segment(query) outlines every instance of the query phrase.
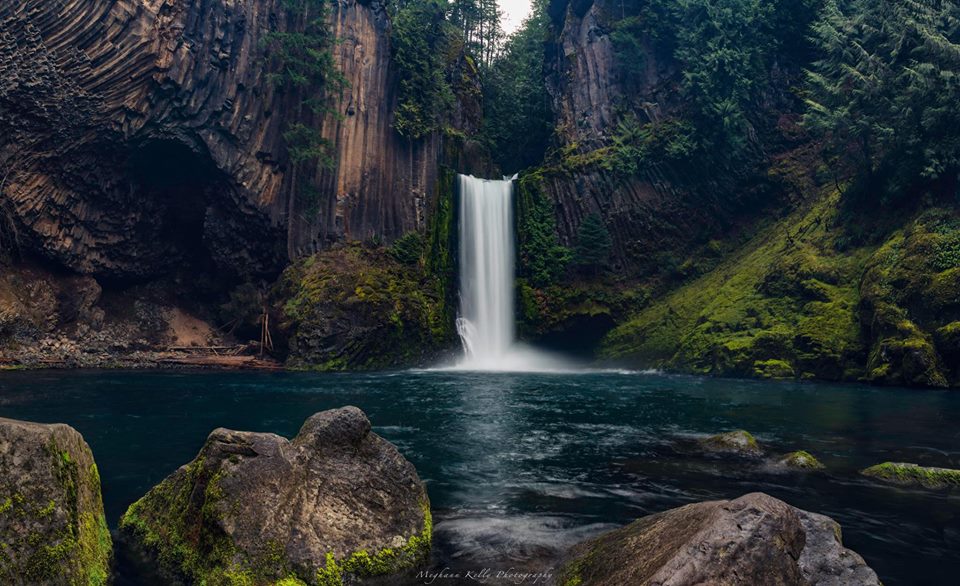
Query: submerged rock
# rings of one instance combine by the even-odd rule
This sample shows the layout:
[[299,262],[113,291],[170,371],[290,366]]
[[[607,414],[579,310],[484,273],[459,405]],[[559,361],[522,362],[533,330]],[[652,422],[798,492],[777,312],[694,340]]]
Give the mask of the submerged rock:
[[308,419],[292,441],[273,434],[218,429],[212,432],[197,457],[161,482],[127,510],[120,522],[121,541],[127,557],[155,574],[161,583],[254,584],[335,584],[360,582],[369,577],[401,574],[425,562],[431,546],[432,524],[426,490],[412,465],[391,444],[370,431],[370,422],[356,406],[317,413]]
[[711,436],[699,441],[699,445],[706,451],[711,453],[736,455],[750,457],[758,457],[762,454],[762,450],[753,435],[744,430],[738,430]]
[[818,459],[808,452],[802,450],[798,450],[785,455],[777,460],[776,464],[781,467],[792,469],[807,470],[818,470],[826,468]]
[[843,547],[838,524],[828,517],[803,511],[762,493],[752,493],[731,501],[714,501],[693,504],[643,518],[627,526],[578,545],[556,575],[558,584],[585,586],[668,584],[678,586],[701,584],[842,585],[880,585],[876,575],[858,554]]
[[0,575],[4,584],[88,585],[93,586],[107,584],[112,546],[103,508],[99,474],[90,449],[79,432],[64,424],[41,424],[0,418],[0,562]]
[[960,487],[960,470],[934,467],[924,467],[910,463],[902,463],[886,462],[862,470],[860,474],[889,483],[902,486],[920,487],[931,489],[941,489],[955,487]]

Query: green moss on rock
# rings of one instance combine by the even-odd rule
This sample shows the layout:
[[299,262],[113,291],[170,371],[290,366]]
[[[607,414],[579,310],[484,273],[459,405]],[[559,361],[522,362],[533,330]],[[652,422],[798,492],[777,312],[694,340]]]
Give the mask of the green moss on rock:
[[103,510],[99,475],[89,448],[78,432],[63,424],[48,425],[0,419],[0,469],[4,470],[4,477],[0,479],[0,575],[16,576],[30,583],[67,584],[74,586],[101,586],[107,584],[112,555],[112,543]]
[[770,360],[756,361],[754,364],[754,373],[758,378],[781,379],[789,379],[795,377],[795,372],[792,366],[788,362],[781,360],[774,359]]
[[956,209],[931,208],[875,239],[857,237],[857,222],[847,211],[839,193],[824,195],[766,229],[709,272],[664,295],[615,328],[604,338],[600,355],[611,360],[686,372],[727,376],[819,378],[833,380],[864,379],[879,383],[930,386],[960,385],[960,348],[946,327],[960,318],[960,276],[955,243],[960,241],[960,213]]
[[858,302],[856,281],[869,250],[855,250],[840,254],[835,251],[839,232],[831,228],[837,221],[839,194],[830,194],[769,227],[711,271],[659,299],[611,332],[603,342],[602,356],[681,371],[728,376],[751,376],[784,375],[791,368],[794,376],[810,376],[838,380],[853,377],[864,353],[856,311]]
[[[161,581],[230,586],[302,585],[341,586],[380,576],[401,574],[426,563],[431,546],[432,523],[426,491],[411,465],[389,443],[370,431],[370,423],[358,408],[349,407],[315,414],[292,441],[274,435],[218,429],[212,432],[197,458],[161,482],[127,510],[120,522],[119,531],[130,558],[143,561],[143,566]],[[305,536],[299,528],[305,526],[315,527]]]
[[415,365],[432,358],[455,343],[454,315],[448,306],[441,280],[428,273],[422,263],[412,266],[399,262],[384,248],[353,243],[320,253],[294,264],[285,271],[274,293],[282,315],[282,328],[290,339],[289,366],[320,370],[356,370]]
[[863,475],[896,485],[921,487],[931,489],[955,488],[960,487],[960,470],[932,467],[924,467],[910,463],[885,462],[881,464],[875,465],[861,471]]
[[819,460],[807,451],[799,450],[787,454],[778,460],[778,464],[785,467],[793,469],[810,470],[815,470],[824,469],[825,467]]
[[754,436],[747,431],[743,430],[736,430],[719,434],[700,440],[700,445],[705,451],[724,454],[733,454],[752,457],[761,456],[762,450]]

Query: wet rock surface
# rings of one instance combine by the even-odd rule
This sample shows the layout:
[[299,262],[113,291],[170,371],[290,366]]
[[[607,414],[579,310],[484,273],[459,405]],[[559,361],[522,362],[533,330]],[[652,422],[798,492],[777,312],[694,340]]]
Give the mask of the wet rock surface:
[[119,525],[125,558],[165,583],[214,583],[232,576],[243,576],[255,585],[284,579],[329,584],[402,575],[424,563],[430,550],[432,526],[427,493],[414,468],[392,445],[370,431],[370,422],[358,408],[348,407],[319,413],[308,419],[292,441],[273,434],[215,429],[194,461],[176,471],[127,510]]
[[627,526],[576,546],[557,574],[556,584],[576,584],[584,586],[635,584],[670,584],[675,586],[701,584],[786,585],[841,584],[880,585],[876,575],[858,554],[842,547],[838,525],[827,517],[802,511],[763,493],[752,493],[734,500],[696,503],[643,518]]
[[911,463],[887,462],[864,469],[860,474],[876,480],[890,484],[908,487],[916,487],[936,490],[943,489],[951,489],[960,490],[960,470],[936,467],[926,467]]
[[744,430],[736,430],[711,436],[698,441],[699,448],[710,454],[740,456],[750,458],[756,458],[761,456],[763,451],[752,434]]

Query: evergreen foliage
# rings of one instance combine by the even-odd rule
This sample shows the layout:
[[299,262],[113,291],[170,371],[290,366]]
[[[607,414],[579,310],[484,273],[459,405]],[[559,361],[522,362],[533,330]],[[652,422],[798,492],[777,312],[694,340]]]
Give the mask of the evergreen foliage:
[[419,232],[413,231],[405,234],[394,242],[392,246],[389,248],[389,252],[392,257],[403,265],[412,266],[419,265],[424,253],[425,247],[425,239]]
[[316,116],[329,112],[326,97],[329,87],[341,87],[346,81],[335,68],[331,51],[334,40],[328,29],[326,0],[283,0],[289,23],[303,23],[284,31],[275,30],[268,33],[265,42],[267,54],[271,65],[270,79],[281,91],[298,92],[300,96],[298,122],[290,125],[283,134],[291,160],[295,166],[314,159],[325,166],[332,166],[334,162],[329,153],[331,146],[322,136],[318,127],[305,121],[309,113]]
[[484,123],[482,134],[501,169],[505,172],[518,171],[538,164],[542,159],[553,128],[553,118],[550,99],[545,86],[544,51],[549,25],[543,0],[534,3],[532,14],[506,42],[500,55],[485,71],[484,86]]
[[572,257],[570,249],[560,244],[557,236],[555,213],[549,201],[540,192],[537,176],[527,176],[520,181],[521,211],[518,229],[520,245],[520,262],[522,276],[526,277],[534,287],[546,287],[556,282],[565,274]]
[[393,19],[391,38],[393,61],[397,68],[399,77],[398,100],[395,112],[394,127],[400,135],[413,139],[418,139],[432,132],[442,128],[445,115],[453,105],[455,98],[448,79],[447,69],[450,53],[456,51],[457,30],[447,19],[448,5],[441,0],[415,0],[399,6]]
[[487,68],[493,64],[499,53],[500,46],[505,37],[500,22],[502,15],[497,0],[454,0],[450,5],[450,21],[461,31],[463,42],[468,52],[478,58],[482,67]]
[[932,180],[956,176],[960,163],[960,4],[941,0],[903,0],[895,2],[847,1],[829,0],[813,30],[813,37],[822,56],[808,73],[807,126],[825,133],[842,149],[855,144],[854,158],[871,180],[883,166],[891,191],[902,191],[920,179]]
[[[611,36],[627,91],[643,82],[649,52],[654,51],[670,54],[681,66],[680,88],[685,106],[680,120],[674,119],[666,131],[684,130],[676,136],[678,143],[662,152],[671,156],[679,154],[699,156],[728,165],[750,159],[755,149],[754,118],[769,83],[770,71],[776,62],[802,60],[807,51],[806,31],[816,7],[822,0],[652,0],[628,4],[623,17],[615,23]],[[665,135],[653,125],[644,129],[636,144],[644,144],[651,134]],[[658,153],[641,153],[656,159]],[[631,138],[620,133],[623,140]]]
[[584,269],[594,272],[604,268],[609,259],[612,246],[612,239],[610,233],[597,213],[591,213],[584,218],[578,230],[577,244],[574,257],[577,265]]

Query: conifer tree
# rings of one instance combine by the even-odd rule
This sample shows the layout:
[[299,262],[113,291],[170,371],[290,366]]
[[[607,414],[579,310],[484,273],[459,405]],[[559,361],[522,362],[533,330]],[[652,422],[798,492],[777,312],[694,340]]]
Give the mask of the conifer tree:
[[895,2],[875,2],[867,0],[829,0],[813,30],[813,35],[822,56],[808,73],[807,125],[832,137],[837,145],[856,145],[857,161],[870,178],[885,166],[895,188],[920,178],[935,180],[960,168],[960,53],[960,4],[941,0],[899,0]]
[[598,214],[592,213],[584,218],[579,227],[578,232],[577,245],[575,251],[575,261],[578,266],[591,272],[595,272],[603,268],[609,259],[612,243],[611,235]]

